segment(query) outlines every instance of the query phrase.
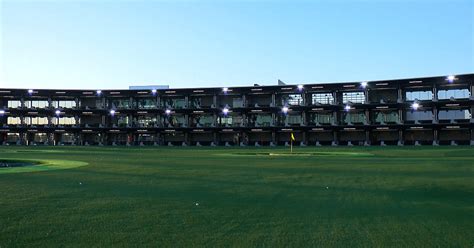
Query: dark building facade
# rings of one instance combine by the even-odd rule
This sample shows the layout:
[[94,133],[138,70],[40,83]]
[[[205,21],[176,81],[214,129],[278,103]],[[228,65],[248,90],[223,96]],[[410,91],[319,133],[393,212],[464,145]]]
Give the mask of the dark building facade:
[[307,146],[398,145],[474,145],[474,120],[472,114],[474,110],[474,73],[454,76],[432,77],[362,82],[292,85],[215,88],[141,90],[92,90],[0,89],[0,145],[118,145],[141,146],[271,146],[289,144],[291,132],[295,137],[295,145]]

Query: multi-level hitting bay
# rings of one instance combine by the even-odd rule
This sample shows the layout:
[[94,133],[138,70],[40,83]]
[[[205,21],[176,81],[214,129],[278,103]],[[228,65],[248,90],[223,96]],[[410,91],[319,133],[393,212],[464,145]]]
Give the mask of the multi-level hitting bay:
[[92,90],[0,89],[0,144],[5,145],[183,145],[199,146],[203,145],[252,146],[285,145],[290,142],[290,133],[294,133],[296,145],[450,145],[474,145],[474,120],[472,116],[474,109],[474,74],[363,82],[243,87],[149,90]]

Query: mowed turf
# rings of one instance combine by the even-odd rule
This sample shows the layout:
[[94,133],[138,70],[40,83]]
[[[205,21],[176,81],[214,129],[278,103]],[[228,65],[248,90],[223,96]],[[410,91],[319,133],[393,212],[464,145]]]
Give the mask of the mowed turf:
[[287,148],[180,148],[44,147],[0,147],[0,158],[83,161],[89,165],[68,169],[7,174],[0,174],[0,247],[103,246],[126,247],[133,246],[172,247],[220,246],[259,247],[386,247],[474,247],[474,149],[469,147],[441,147],[295,148],[295,156],[285,155]]

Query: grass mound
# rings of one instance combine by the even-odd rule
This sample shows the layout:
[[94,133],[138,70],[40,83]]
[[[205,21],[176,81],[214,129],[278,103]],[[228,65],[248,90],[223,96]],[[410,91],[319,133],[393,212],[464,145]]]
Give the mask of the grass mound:
[[86,165],[89,163],[79,161],[63,160],[45,160],[23,159],[0,159],[0,164],[3,162],[14,166],[10,166],[0,167],[0,174],[21,173],[30,172],[45,171],[67,169],[74,168]]

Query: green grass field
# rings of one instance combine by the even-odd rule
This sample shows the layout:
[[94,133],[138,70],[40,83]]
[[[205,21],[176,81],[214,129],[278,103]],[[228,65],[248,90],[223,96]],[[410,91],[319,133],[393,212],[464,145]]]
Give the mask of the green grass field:
[[[386,247],[474,247],[474,149],[469,147],[444,147],[296,148],[294,156],[287,156],[287,149],[249,148],[106,148],[67,147],[53,148],[35,147],[0,147],[0,159],[35,159],[43,161],[65,161],[65,168],[40,169],[35,171],[10,173],[0,167],[0,247],[109,246],[193,247],[199,246],[278,247]],[[67,164],[83,162],[70,168]]]

